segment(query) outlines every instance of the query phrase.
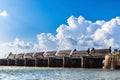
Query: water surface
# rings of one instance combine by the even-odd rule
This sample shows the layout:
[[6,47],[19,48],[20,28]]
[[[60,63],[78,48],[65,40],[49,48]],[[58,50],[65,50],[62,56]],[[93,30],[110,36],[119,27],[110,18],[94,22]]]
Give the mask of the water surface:
[[95,69],[71,69],[55,68],[33,68],[17,67],[0,67],[0,80],[120,80],[120,70],[111,70]]

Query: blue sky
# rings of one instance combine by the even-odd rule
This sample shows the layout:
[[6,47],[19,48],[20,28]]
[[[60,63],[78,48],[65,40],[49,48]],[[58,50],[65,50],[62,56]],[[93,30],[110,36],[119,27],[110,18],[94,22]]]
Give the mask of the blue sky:
[[19,37],[21,39],[28,40],[26,41],[32,40],[34,41],[37,34],[41,33],[43,32],[56,34],[56,30],[59,25],[64,24],[66,24],[68,18],[73,15],[77,17],[81,15],[82,16],[89,20],[93,21],[100,20],[110,20],[110,19],[120,15],[119,6],[120,8],[120,1],[118,0],[91,0],[93,1],[87,0],[48,0],[23,0],[25,1],[17,0],[0,0],[0,10],[6,10],[8,13],[8,15],[4,20],[1,16],[0,19],[0,26],[1,24],[0,30],[2,38],[1,37],[0,42],[5,41],[14,40],[15,37]]
[[19,53],[19,51],[30,51],[50,50],[63,49],[71,49],[75,48],[80,49],[85,49],[88,47],[96,47],[101,48],[110,46],[114,46],[114,48],[118,48],[120,44],[119,39],[119,35],[117,34],[120,34],[119,30],[120,24],[119,25],[120,17],[120,1],[118,0],[0,0],[0,49],[1,47],[0,53],[1,53],[6,50],[7,52],[14,51],[16,51],[13,49],[17,49],[16,52]]

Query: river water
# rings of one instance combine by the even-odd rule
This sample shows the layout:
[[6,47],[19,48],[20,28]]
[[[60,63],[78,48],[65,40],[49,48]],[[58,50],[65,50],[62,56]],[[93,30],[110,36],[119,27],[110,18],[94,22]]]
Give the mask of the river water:
[[18,68],[14,67],[0,67],[0,80],[120,80],[120,70],[111,70],[95,69],[71,69],[55,68],[33,68],[17,67]]

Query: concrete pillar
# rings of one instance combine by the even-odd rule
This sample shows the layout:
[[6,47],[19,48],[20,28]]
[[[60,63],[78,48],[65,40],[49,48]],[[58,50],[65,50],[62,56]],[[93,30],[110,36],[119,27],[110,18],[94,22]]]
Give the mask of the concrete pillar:
[[17,66],[17,59],[15,59],[15,66]]
[[84,56],[82,56],[81,59],[81,68],[89,68],[88,65],[89,65],[88,58]]
[[35,67],[37,67],[37,58],[35,58]]
[[28,65],[25,63],[27,62],[27,58],[25,58],[24,65],[24,66]]
[[65,66],[65,57],[63,57],[63,69]]
[[111,69],[116,69],[116,65],[115,56],[112,56],[111,65]]
[[85,56],[81,57],[81,68],[84,68],[84,57]]
[[68,57],[63,57],[63,67],[69,67],[70,66],[70,62]]
[[48,67],[50,67],[50,57],[48,57]]
[[104,69],[110,69],[111,67],[112,55],[107,55],[105,56]]
[[10,66],[10,59],[7,59],[7,65]]
[[9,67],[9,59],[7,59],[7,64]]

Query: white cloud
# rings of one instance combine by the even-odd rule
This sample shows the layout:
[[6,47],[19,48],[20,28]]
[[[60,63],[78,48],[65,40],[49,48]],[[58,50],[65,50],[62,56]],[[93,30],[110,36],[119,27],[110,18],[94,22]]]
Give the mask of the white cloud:
[[0,17],[1,16],[5,17],[8,16],[8,12],[6,10],[2,10],[0,13]]
[[8,42],[0,44],[0,57],[6,57],[10,52],[17,53],[15,54],[20,53],[31,52],[35,51],[33,50],[34,46],[32,45],[35,45],[30,42],[25,42],[17,38],[12,42]]
[[0,44],[0,53],[7,53],[11,52],[16,53],[25,52],[29,52],[51,50],[68,49],[75,49],[73,48],[80,49],[85,49],[94,47],[97,48],[109,48],[107,47],[112,46],[112,48],[119,48],[120,46],[120,17],[117,17],[112,19],[108,21],[100,20],[95,21],[97,22],[93,22],[89,20],[87,20],[83,17],[81,16],[77,18],[73,16],[72,16],[68,18],[67,23],[68,23],[67,25],[63,24],[58,27],[56,31],[57,33],[58,34],[54,35],[50,33],[42,33],[37,35],[38,43],[25,42],[17,38],[12,42],[8,42],[6,43]]
[[[50,33],[42,33],[38,35],[37,36],[38,40],[38,44],[35,45],[35,51],[39,51],[39,50],[43,51],[44,50],[57,50],[57,40],[55,36]],[[38,50],[36,50],[36,49],[37,49]]]

